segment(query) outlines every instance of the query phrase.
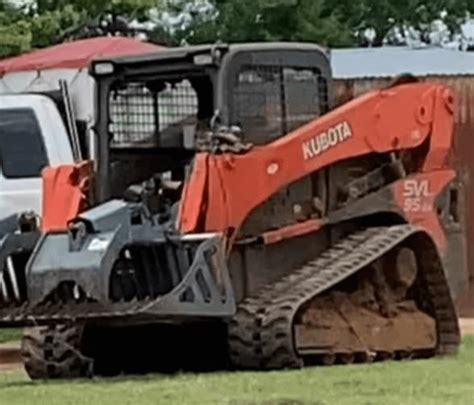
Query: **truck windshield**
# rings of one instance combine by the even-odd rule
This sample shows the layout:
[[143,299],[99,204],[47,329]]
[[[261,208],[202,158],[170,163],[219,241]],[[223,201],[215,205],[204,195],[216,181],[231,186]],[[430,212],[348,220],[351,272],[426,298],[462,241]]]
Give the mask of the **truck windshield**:
[[7,178],[23,178],[40,177],[42,169],[48,165],[48,159],[42,138],[41,131],[33,110],[26,108],[15,108],[13,109],[0,109],[0,174]]

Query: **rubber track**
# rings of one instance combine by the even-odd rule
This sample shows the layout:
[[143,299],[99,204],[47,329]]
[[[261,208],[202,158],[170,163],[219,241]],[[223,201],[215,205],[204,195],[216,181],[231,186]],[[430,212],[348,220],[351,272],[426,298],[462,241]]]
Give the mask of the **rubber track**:
[[86,358],[80,351],[82,332],[82,328],[78,327],[63,325],[58,325],[53,327],[38,327],[26,329],[23,336],[22,341],[21,351],[26,372],[33,379],[65,379],[72,378],[87,377],[92,375],[92,359]]
[[[229,345],[231,362],[236,368],[261,369],[299,368],[304,366],[304,358],[298,354],[294,344],[293,329],[294,318],[299,309],[313,298],[376,260],[408,238],[421,231],[409,225],[398,226],[371,228],[351,235],[324,252],[320,256],[274,284],[266,286],[260,291],[259,296],[246,299],[239,306],[236,314],[229,326]],[[429,249],[433,252],[424,252],[421,257],[424,281],[430,297],[433,312],[437,321],[438,337],[437,353],[442,354],[453,353],[459,344],[460,334],[456,314],[442,267],[436,251]]]

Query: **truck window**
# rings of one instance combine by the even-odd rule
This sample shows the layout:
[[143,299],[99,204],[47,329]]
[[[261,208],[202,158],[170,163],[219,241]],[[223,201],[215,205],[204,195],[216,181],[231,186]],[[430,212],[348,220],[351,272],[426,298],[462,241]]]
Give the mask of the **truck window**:
[[6,178],[23,178],[40,177],[42,169],[49,164],[39,125],[33,110],[26,108],[16,108],[14,109],[0,109],[0,172]]

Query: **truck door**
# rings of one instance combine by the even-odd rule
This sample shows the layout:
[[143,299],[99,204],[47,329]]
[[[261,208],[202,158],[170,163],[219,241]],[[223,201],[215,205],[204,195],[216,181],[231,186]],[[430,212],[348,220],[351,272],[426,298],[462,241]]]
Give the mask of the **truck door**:
[[17,95],[19,96],[1,96],[0,101],[0,220],[11,215],[31,211],[41,214],[42,197],[41,193],[42,185],[41,175],[44,168],[49,165],[67,164],[73,162],[72,152],[62,120],[53,102],[43,96]]
[[39,125],[33,110],[25,108],[0,109],[0,219],[16,213],[33,210],[39,213],[41,198],[41,170],[49,164],[46,148],[43,141]]

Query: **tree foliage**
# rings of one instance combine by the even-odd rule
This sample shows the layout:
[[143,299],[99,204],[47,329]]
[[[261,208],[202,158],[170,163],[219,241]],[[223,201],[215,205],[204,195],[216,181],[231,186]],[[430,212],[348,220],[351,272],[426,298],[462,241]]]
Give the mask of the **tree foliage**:
[[108,1],[86,0],[34,0],[26,1],[19,5],[11,0],[0,0],[0,57],[19,53],[31,49],[48,46],[69,39],[92,36],[103,35],[113,32],[119,31],[123,34],[129,31],[128,22],[132,20],[142,20],[147,19],[149,10],[157,5],[155,0],[116,0]]
[[108,1],[88,0],[26,0],[20,3],[13,0],[0,0],[0,57],[19,53],[34,48],[42,47],[72,39],[111,34],[136,35],[137,31],[129,22],[144,21],[153,22],[154,29],[146,34],[152,40],[169,45],[186,43],[266,41],[308,41],[331,47],[350,46],[381,46],[384,42],[404,44],[409,36],[415,35],[420,41],[430,43],[436,40],[432,35],[434,22],[442,24],[449,37],[459,32],[460,24],[467,18],[469,11],[474,16],[474,0],[242,0],[112,0]]
[[208,1],[212,6],[213,12],[199,12],[199,2],[194,2],[194,8],[189,2],[183,1],[174,2],[173,7],[167,10],[176,16],[186,14],[191,17],[187,24],[183,27],[180,20],[174,28],[174,40],[177,44],[181,41],[193,43],[213,42],[217,40],[228,42],[263,41],[277,40],[292,41],[308,41],[317,42],[324,45],[351,45],[353,41],[350,28],[336,13],[326,12],[324,0],[241,0],[237,1],[221,0]]
[[376,35],[372,44],[376,46],[382,45],[388,34],[395,29],[401,32],[402,37],[409,28],[420,33],[421,39],[425,42],[430,42],[429,33],[433,31],[432,23],[436,21],[446,24],[451,34],[455,34],[459,29],[460,24],[466,20],[468,11],[474,12],[474,2],[467,0],[364,0],[357,2],[350,0],[326,0],[326,5],[328,9],[337,11],[340,16],[348,23],[355,33],[357,38],[356,43],[360,45],[367,45],[367,39],[363,34],[368,29],[373,29]]
[[[220,40],[229,42],[267,40],[310,41],[333,47],[344,46],[380,46],[386,41],[396,42],[394,33],[398,33],[402,40],[410,33],[417,32],[422,42],[432,41],[429,35],[433,30],[433,22],[440,22],[446,26],[451,36],[458,32],[460,24],[467,18],[469,12],[474,15],[474,1],[470,0],[292,0],[208,0],[215,12],[207,14],[192,12],[202,1],[187,1],[175,0],[170,11],[176,15],[187,14],[190,18],[184,28],[181,22],[173,27],[173,38],[176,43],[183,41],[192,43],[209,42]],[[372,39],[367,34],[369,30],[375,35]],[[158,36],[164,32],[161,26]]]

